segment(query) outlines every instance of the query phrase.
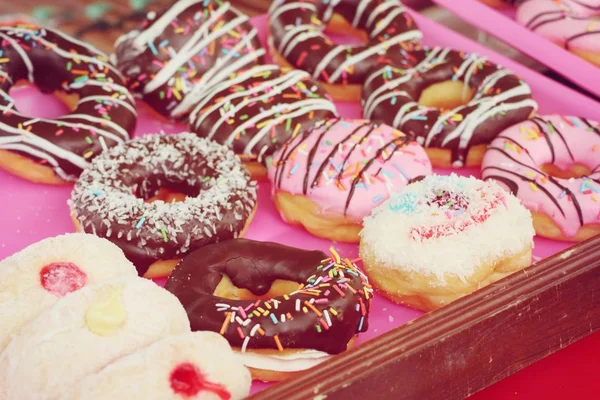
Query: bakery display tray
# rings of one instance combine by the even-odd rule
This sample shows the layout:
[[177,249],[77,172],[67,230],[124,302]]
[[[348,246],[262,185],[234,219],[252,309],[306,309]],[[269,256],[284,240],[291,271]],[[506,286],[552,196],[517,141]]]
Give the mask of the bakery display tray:
[[[426,314],[392,303],[379,295],[372,302],[369,331],[359,336],[356,346],[350,351],[331,359],[296,379],[276,384],[254,383],[252,390],[254,399],[344,399],[463,398],[554,352],[561,347],[597,330],[600,323],[600,236],[578,245],[536,238],[534,254],[535,265],[439,310]],[[33,184],[0,171],[0,259],[46,237],[74,231],[67,204],[72,187]],[[529,70],[419,15],[415,15],[427,45],[447,46],[486,55],[492,60],[513,70],[529,83],[540,106],[540,113],[572,114],[600,121],[600,104],[545,77]],[[284,224],[270,199],[270,184],[262,181],[259,186],[259,208],[246,237],[258,240],[273,241],[302,248],[326,250],[332,246],[349,258],[358,257],[358,246],[354,244],[339,244],[316,238],[299,228]],[[36,109],[39,116],[53,116],[65,111],[61,105],[32,89],[24,88],[15,94],[20,109],[27,113]],[[185,126],[154,120],[150,111],[140,104],[140,120],[135,135],[160,132],[173,133],[185,130]],[[359,118],[362,113],[358,104],[337,103],[341,116]],[[266,36],[266,17],[258,17],[252,21],[260,30],[263,42]],[[479,169],[461,169],[454,172],[479,177]],[[438,169],[438,173],[446,174],[451,171]]]
[[600,96],[600,68],[579,57],[519,24],[515,19],[516,9],[497,10],[482,3],[478,0],[433,0],[434,2],[452,12],[467,22],[505,42],[531,57],[597,96]]

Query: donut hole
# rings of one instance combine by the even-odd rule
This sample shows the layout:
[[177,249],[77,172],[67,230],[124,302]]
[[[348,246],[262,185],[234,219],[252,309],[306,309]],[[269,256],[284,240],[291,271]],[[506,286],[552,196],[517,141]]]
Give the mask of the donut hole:
[[564,169],[554,164],[547,163],[541,166],[542,171],[547,174],[553,177],[562,179],[579,178],[590,175],[592,172],[588,166],[581,164],[576,163],[571,165]]
[[184,182],[173,182],[163,177],[152,177],[144,179],[136,185],[136,189],[134,192],[137,198],[142,198],[145,202],[150,203],[157,201],[162,201],[166,203],[181,202],[185,201],[186,197],[196,197],[200,194],[201,189],[193,185],[190,185]]
[[[74,109],[79,99],[77,95],[69,95],[63,92],[57,91],[53,93],[44,93],[36,86],[31,84],[27,81],[20,81],[9,90],[9,94],[14,100],[15,108],[22,113],[35,118],[55,119],[68,114]],[[38,106],[43,103],[43,107]]]
[[330,38],[333,43],[340,45],[363,45],[369,43],[369,37],[367,32],[361,29],[356,28],[340,14],[334,13],[332,17],[325,27],[324,33]]
[[262,295],[257,295],[246,289],[235,286],[228,276],[223,276],[221,280],[215,289],[213,295],[219,297],[234,300],[265,300],[282,296],[298,290],[300,284],[296,282],[287,280],[275,280],[266,294]]
[[437,108],[445,112],[467,104],[471,101],[474,93],[473,89],[461,81],[456,81],[448,80],[441,82],[435,83],[427,87],[422,91],[418,100],[418,103],[423,106]]

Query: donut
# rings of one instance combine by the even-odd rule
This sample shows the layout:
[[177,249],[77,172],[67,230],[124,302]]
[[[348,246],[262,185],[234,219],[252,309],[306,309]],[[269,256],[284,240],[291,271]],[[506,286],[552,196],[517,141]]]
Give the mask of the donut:
[[583,1],[567,0],[556,1],[538,0],[529,0],[520,5],[517,11],[516,18],[519,23],[579,56],[600,67],[600,24],[598,20],[600,16],[600,0],[587,0]]
[[[243,235],[253,217],[257,199],[256,185],[233,152],[224,146],[188,132],[175,135],[147,135],[112,149],[94,160],[91,167],[83,173],[73,190],[69,205],[77,230],[107,238],[121,248],[137,268],[140,275],[153,278],[168,275],[172,269],[186,253],[209,244]],[[144,201],[156,195],[160,188],[167,188],[184,195],[181,201],[166,202],[160,199],[152,202]]]
[[331,248],[331,257],[320,251],[310,251],[293,248],[275,243],[238,239],[208,246],[189,255],[176,267],[164,287],[178,297],[188,314],[192,329],[218,332],[226,338],[256,379],[269,381],[289,378],[328,359],[329,355],[341,353],[350,346],[357,334],[367,330],[372,290],[364,274],[348,259],[343,259]]
[[85,377],[64,395],[59,400],[118,399],[151,399],[176,400],[192,398],[199,399],[210,394],[222,400],[240,400],[248,396],[251,384],[251,376],[224,338],[214,332],[192,332],[165,338],[147,347],[114,362],[95,374]]
[[534,231],[531,215],[527,209],[520,204],[519,200],[494,183],[453,175],[447,176],[430,176],[409,185],[376,209],[364,222],[364,228],[361,233],[360,252],[365,271],[376,289],[393,301],[426,311],[440,307],[531,264]]
[[125,257],[120,249],[108,241],[91,235],[81,234],[68,234],[43,240],[28,247],[0,262],[0,313],[2,320],[0,327],[0,353],[20,328],[35,318],[65,295],[86,286],[119,277],[138,276],[135,268]]
[[20,330],[0,356],[0,399],[56,399],[81,379],[96,372],[115,360],[169,336],[190,332],[189,322],[185,312],[175,297],[151,281],[133,276],[91,285],[69,294]]
[[[398,0],[361,0],[354,2],[342,2],[338,0],[275,0],[269,11],[270,34],[269,39],[270,52],[274,60],[281,66],[301,69],[310,73],[314,79],[321,81],[334,99],[344,101],[359,101],[361,88],[370,70],[383,63],[393,63],[407,67],[416,61],[417,57],[411,53],[420,49],[420,40],[422,35],[413,19]],[[358,45],[344,44],[337,44],[324,32],[326,28],[331,31],[360,38],[363,44]]]
[[569,116],[550,115],[536,117],[532,120],[514,126],[501,133],[491,144],[484,158],[482,166],[482,178],[495,181],[520,199],[533,215],[535,230],[538,235],[556,240],[569,241],[582,241],[600,233],[600,125],[596,122],[581,118]]
[[365,83],[363,94],[363,113],[366,119],[377,119],[416,137],[418,142],[425,147],[434,167],[446,167],[479,166],[487,144],[505,128],[529,118],[537,109],[537,103],[532,99],[530,87],[511,72],[476,54],[469,54],[446,48],[437,47],[428,50],[426,58],[413,69],[408,71],[390,66],[385,66],[373,71]]
[[172,119],[184,118],[208,86],[224,80],[232,73],[263,62],[265,51],[260,44],[257,31],[250,23],[247,16],[235,9],[229,2],[217,0],[180,0],[158,13],[150,12],[139,28],[120,37],[115,44],[114,62],[128,79],[130,89],[141,97],[143,101],[160,115]]
[[311,131],[306,132],[287,142],[274,156],[268,171],[272,186],[274,202],[283,219],[291,224],[299,224],[315,236],[342,242],[358,242],[363,218],[369,215],[372,209],[386,200],[390,193],[400,189],[416,177],[432,174],[432,167],[424,149],[410,136],[388,126],[364,120],[329,119]]
[[[0,168],[26,179],[37,183],[60,184],[76,180],[84,168],[88,167],[92,159],[104,150],[128,140],[136,126],[137,116],[133,99],[125,86],[124,79],[117,69],[108,63],[106,55],[92,47],[56,30],[28,25],[0,26],[0,51],[2,59],[0,66]],[[65,102],[70,110],[69,114],[53,119],[28,116],[15,108],[15,100],[9,95],[10,89],[24,82],[34,85],[43,93],[53,93]]]
[[337,117],[336,108],[322,88],[308,73],[298,70],[282,69],[275,65],[261,65],[242,72],[232,74],[229,79],[215,85],[203,95],[190,115],[190,131],[232,147],[235,153],[241,157],[255,179],[266,178],[267,173],[263,162],[287,140],[304,130],[310,129],[324,119]]

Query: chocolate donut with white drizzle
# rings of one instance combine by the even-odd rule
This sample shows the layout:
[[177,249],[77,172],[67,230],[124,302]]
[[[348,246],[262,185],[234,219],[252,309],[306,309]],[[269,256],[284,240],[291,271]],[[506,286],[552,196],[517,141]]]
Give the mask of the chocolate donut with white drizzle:
[[[532,98],[529,86],[509,70],[490,62],[487,58],[450,49],[437,47],[428,50],[426,58],[413,69],[405,70],[387,65],[373,71],[365,83],[363,93],[363,111],[366,118],[381,120],[388,124],[416,137],[418,142],[429,148],[451,149],[453,166],[459,167],[464,165],[469,151],[473,146],[488,143],[502,131],[510,126],[527,119],[537,110],[537,104]],[[462,79],[466,89],[473,88],[474,92],[469,102],[445,113],[438,108],[420,105],[418,101],[423,91],[434,84]]]
[[[5,60],[0,66],[0,160],[14,153],[51,168],[58,179],[52,183],[74,181],[94,157],[104,150],[129,139],[136,126],[137,116],[133,99],[124,85],[124,79],[117,69],[108,63],[106,55],[91,46],[55,30],[30,25],[0,26],[0,49]],[[29,117],[15,108],[15,101],[8,93],[14,85],[25,80],[35,85],[44,93],[58,93],[78,96],[78,101],[71,113],[54,119]]]
[[129,88],[140,95],[146,103],[159,113],[170,118],[183,118],[209,85],[219,82],[238,70],[262,63],[265,52],[258,39],[258,32],[249,22],[248,18],[233,7],[228,2],[213,0],[182,0],[176,2],[160,13],[150,13],[140,28],[120,37],[115,44],[115,63],[129,79]]

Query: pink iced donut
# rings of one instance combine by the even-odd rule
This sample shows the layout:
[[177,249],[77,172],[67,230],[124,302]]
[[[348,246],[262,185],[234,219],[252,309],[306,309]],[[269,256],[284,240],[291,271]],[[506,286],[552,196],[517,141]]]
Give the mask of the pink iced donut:
[[558,240],[580,241],[600,233],[600,128],[597,122],[590,121],[583,118],[552,115],[544,117],[538,117],[505,130],[491,144],[483,159],[482,170],[482,178],[495,180],[521,199],[524,205],[531,210],[534,217],[534,226],[538,235]]
[[392,192],[399,190],[415,178],[431,174],[432,170],[431,164],[424,150],[413,138],[387,125],[361,120],[330,119],[313,129],[287,142],[274,156],[268,171],[272,186],[275,203],[283,218],[290,223],[302,225],[316,236],[344,242],[357,242],[363,218],[370,214],[371,210],[386,200]]
[[598,18],[600,14],[600,0],[529,0],[520,5],[517,11],[517,19],[520,24],[596,64],[600,66],[600,22]]
[[136,268],[125,257],[122,250],[107,240],[92,235],[82,234],[69,234],[42,240],[5,259],[0,262],[0,354],[8,343],[12,335],[65,295],[86,286],[118,277],[137,276]]

